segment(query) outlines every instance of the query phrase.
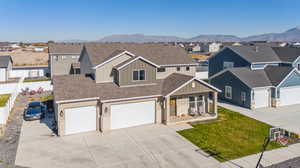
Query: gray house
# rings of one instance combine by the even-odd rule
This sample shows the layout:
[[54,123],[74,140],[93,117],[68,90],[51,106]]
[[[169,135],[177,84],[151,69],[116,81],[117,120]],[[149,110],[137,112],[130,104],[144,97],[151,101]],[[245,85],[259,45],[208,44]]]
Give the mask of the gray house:
[[274,107],[297,104],[300,104],[300,86],[299,63],[300,50],[294,48],[272,47],[248,47],[243,46],[239,47],[227,47],[212,57],[209,61],[209,67],[210,83],[224,92],[222,92],[219,97],[237,105],[253,109],[265,107]]
[[8,80],[10,72],[11,72],[12,68],[12,64],[13,62],[11,56],[0,56],[0,82],[4,82]]
[[79,66],[79,57],[82,47],[83,43],[49,43],[49,69],[51,76],[51,77],[55,75],[64,75],[76,73],[79,73],[79,70],[77,70]]
[[97,131],[106,132],[111,130],[147,124],[172,124],[180,122],[187,122],[213,119],[217,117],[217,95],[219,90],[211,85],[194,77],[197,63],[196,65],[182,48],[165,44],[147,44],[125,43],[100,43],[96,44],[85,44],[79,58],[80,64],[80,74],[54,76],[53,79],[55,112],[59,135],[66,135],[90,131]]

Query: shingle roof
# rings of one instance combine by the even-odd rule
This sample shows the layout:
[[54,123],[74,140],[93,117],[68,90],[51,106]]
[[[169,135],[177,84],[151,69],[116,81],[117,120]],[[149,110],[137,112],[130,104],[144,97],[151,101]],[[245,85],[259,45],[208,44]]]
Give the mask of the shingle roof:
[[256,62],[292,62],[300,56],[300,48],[284,47],[279,47],[261,46],[231,46],[227,47],[229,48],[251,63]]
[[159,79],[154,81],[150,84],[137,86],[138,85],[132,86],[120,87],[114,83],[100,83],[96,84],[91,78],[83,75],[69,75],[55,76],[53,77],[54,95],[56,101],[70,100],[79,99],[99,97],[101,101],[116,99],[131,98],[149,96],[165,96],[173,91],[194,77],[181,74],[174,73],[164,79]]
[[193,59],[187,55],[184,49],[180,47],[174,46],[168,44],[156,43],[141,43],[143,44],[135,43],[90,43],[85,45],[86,51],[90,57],[92,64],[95,66],[109,59],[118,54],[122,51],[127,51],[137,56],[141,56],[159,65],[180,64],[194,64]]
[[272,84],[272,85],[276,86],[281,83],[281,81],[295,68],[291,67],[285,66],[280,67],[276,66],[267,66],[264,70],[266,73],[269,79],[269,80]]
[[232,68],[227,70],[237,77],[248,86],[251,88],[259,87],[272,86],[272,84],[269,80],[267,75],[263,69],[259,70],[252,70],[248,68],[245,67],[241,68]]
[[0,67],[3,68],[7,68],[9,64],[10,60],[12,63],[12,59],[11,56],[0,56]]
[[83,44],[84,43],[49,43],[48,48],[49,46],[49,53],[51,54],[56,53],[60,53],[60,54],[64,53],[69,54],[80,54]]
[[260,87],[273,86],[277,86],[293,69],[293,67],[281,66],[272,66],[268,65],[265,69],[254,70],[250,70],[252,69],[246,67],[238,68],[233,68],[227,70],[230,72],[251,88]]

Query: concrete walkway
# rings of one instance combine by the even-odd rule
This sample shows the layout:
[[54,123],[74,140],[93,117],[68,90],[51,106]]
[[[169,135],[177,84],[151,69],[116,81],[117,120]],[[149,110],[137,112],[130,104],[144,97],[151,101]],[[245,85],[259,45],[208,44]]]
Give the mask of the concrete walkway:
[[295,105],[287,106],[276,108],[263,108],[252,110],[238,106],[225,102],[219,102],[219,105],[223,107],[240,113],[251,118],[258,120],[273,126],[283,128],[289,131],[300,134],[300,105]]
[[[300,156],[300,144],[295,144],[289,146],[265,152],[263,157],[261,161],[261,165],[265,167],[280,163]],[[233,160],[226,162],[225,162],[221,164],[222,168],[255,168],[260,156],[260,152],[259,154],[250,155],[248,156]]]

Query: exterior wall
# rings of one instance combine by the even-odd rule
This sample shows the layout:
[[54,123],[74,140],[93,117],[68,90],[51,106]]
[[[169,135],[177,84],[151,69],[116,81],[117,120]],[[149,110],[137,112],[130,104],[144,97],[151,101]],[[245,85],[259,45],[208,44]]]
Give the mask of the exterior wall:
[[10,78],[23,77],[40,77],[47,76],[45,75],[49,72],[48,67],[29,67],[27,68],[13,68],[10,72],[9,76]]
[[135,100],[125,101],[109,103],[103,103],[101,106],[101,131],[104,132],[108,132],[112,129],[110,129],[111,122],[110,124],[111,118],[111,105],[117,104],[134,103],[138,102],[149,101],[154,100],[156,103],[156,114],[155,119],[156,123],[162,123],[162,111],[163,111],[159,101],[156,100],[158,99],[142,99],[138,100]]
[[133,71],[136,70],[145,70],[145,81],[151,82],[152,81],[156,80],[156,67],[142,60],[137,60],[133,62],[120,70],[119,71],[119,85],[124,85],[135,84],[141,81],[133,81]]
[[6,81],[7,80],[6,73],[6,68],[0,68],[0,81]]
[[[226,72],[215,77],[210,80],[210,84],[211,84],[216,87],[222,91],[223,92],[219,93],[221,99],[225,99],[227,101],[243,107],[251,108],[251,89],[230,72],[226,71],[228,72]],[[231,86],[232,88],[232,99],[226,99],[225,96],[225,86]],[[241,100],[241,93],[242,91],[246,93],[246,101],[244,105],[242,101]]]
[[223,64],[225,61],[232,62],[234,63],[234,67],[244,67],[248,66],[248,68],[251,64],[242,58],[237,54],[230,49],[228,48],[224,48],[226,49],[222,50],[218,53],[209,59],[209,77],[210,77],[215,74],[223,70]]
[[178,73],[186,75],[195,76],[196,70],[196,66],[188,66],[190,67],[189,71],[186,71],[186,66],[181,66],[181,67],[180,71],[177,71],[177,67],[175,66],[173,67],[165,67],[166,71],[164,72],[157,72],[156,74],[156,78],[159,79],[163,79],[167,77],[173,73]]
[[132,57],[126,54],[123,54],[123,55],[107,63],[102,66],[98,67],[95,72],[95,75],[96,83],[113,82],[113,80],[112,69],[117,65],[131,58]]
[[90,74],[94,73],[94,70],[92,69],[92,65],[90,60],[85,49],[82,51],[82,55],[80,61],[80,73],[83,74]]
[[[174,96],[183,95],[188,94],[201,93],[213,91],[213,90],[205,86],[199,82],[195,80],[191,82],[185,86],[174,93],[171,95]],[[195,86],[195,87],[192,86],[194,82]]]
[[[67,54],[56,54],[49,56],[50,58],[50,69],[51,77],[55,75],[65,75],[70,74],[71,70],[71,64],[74,63],[78,63],[78,60],[79,54],[71,54],[73,55]],[[57,60],[54,58],[55,56],[58,57]],[[63,56],[65,57],[64,59],[62,58]]]
[[180,96],[176,97],[176,114],[177,116],[181,116],[183,114],[188,114],[189,110],[189,98],[186,96]]
[[96,106],[97,111],[96,118],[98,122],[97,123],[97,130],[100,130],[100,110],[98,106],[98,101],[94,100],[92,101],[76,102],[70,103],[66,103],[58,104],[54,105],[55,107],[55,114],[57,121],[58,135],[61,136],[65,135],[65,109],[72,108],[88,106]]
[[277,86],[277,88],[287,87],[294,86],[300,86],[300,74],[298,72],[294,71],[280,86]]

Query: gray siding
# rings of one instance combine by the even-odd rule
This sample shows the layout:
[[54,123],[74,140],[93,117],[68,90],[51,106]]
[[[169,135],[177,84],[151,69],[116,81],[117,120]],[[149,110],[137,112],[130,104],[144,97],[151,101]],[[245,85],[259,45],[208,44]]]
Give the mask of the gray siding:
[[232,62],[234,63],[234,67],[246,67],[246,66],[250,67],[251,64],[242,58],[237,54],[230,49],[229,48],[225,48],[225,49],[221,51],[214,56],[209,59],[209,76],[211,76],[223,70],[223,64],[225,61]]
[[94,72],[93,68],[92,70],[92,65],[87,53],[84,47],[84,51],[83,49],[80,62],[80,73],[83,74],[93,74]]
[[[188,84],[174,93],[173,95],[172,93],[173,96],[178,95],[192,94],[197,93],[202,93],[214,91],[214,90],[211,89],[206,86],[195,80],[193,81],[192,81]],[[192,87],[193,83],[195,84],[195,87]]]
[[[250,108],[251,104],[251,89],[230,72],[226,72],[217,76],[210,80],[210,83],[222,91],[220,94],[219,92],[220,98],[237,105],[245,107]],[[231,86],[232,88],[232,99],[226,99],[225,96],[225,86]],[[246,101],[244,105],[242,101],[241,100],[241,93],[242,91],[246,93]]]
[[300,86],[300,77],[299,73],[298,73],[294,71],[281,85],[277,86],[277,88],[287,87],[294,86]]
[[124,85],[135,84],[140,81],[133,81],[133,71],[136,70],[145,70],[145,81],[150,82],[156,80],[156,67],[139,59],[133,62],[120,70],[119,71],[119,85]]
[[[80,55],[73,54],[75,55],[60,54],[56,54],[49,57],[51,58],[50,62],[50,68],[51,76],[56,75],[65,75],[70,74],[71,70],[71,64],[74,63],[78,63],[78,56]],[[55,56],[59,58],[56,59],[54,58]],[[72,58],[72,56],[75,57],[77,58]],[[65,57],[63,60],[63,56]]]

